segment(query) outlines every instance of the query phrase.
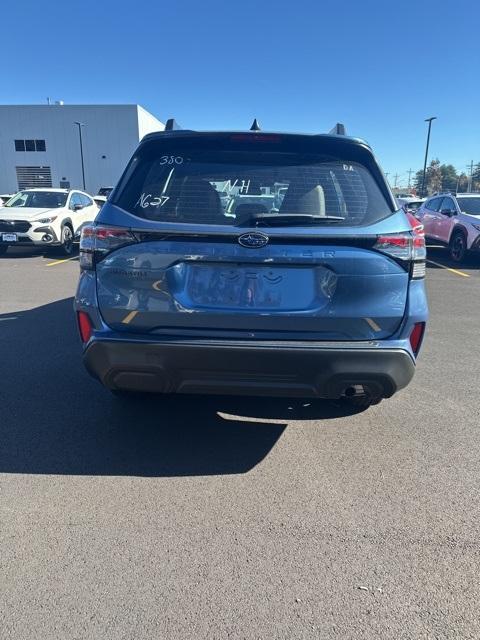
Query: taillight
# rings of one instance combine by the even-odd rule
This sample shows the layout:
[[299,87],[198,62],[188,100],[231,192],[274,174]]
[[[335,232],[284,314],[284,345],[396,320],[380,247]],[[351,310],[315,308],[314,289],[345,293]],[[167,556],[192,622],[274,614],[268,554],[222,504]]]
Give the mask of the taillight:
[[413,328],[409,338],[412,349],[415,355],[417,355],[419,351],[422,341],[425,329],[425,323],[421,322],[415,324]]
[[91,337],[93,329],[90,319],[87,313],[82,311],[78,311],[77,314],[78,326],[81,339],[83,343],[87,343]]
[[81,269],[94,269],[96,263],[112,251],[126,245],[134,243],[137,241],[134,235],[126,228],[100,225],[88,225],[83,228],[81,233],[79,261]]
[[426,273],[426,247],[424,226],[412,213],[407,213],[407,217],[412,227],[413,239],[413,252],[411,276],[414,279],[419,279],[425,277]]
[[413,279],[424,278],[426,270],[425,264],[426,256],[426,250],[424,228],[422,224],[412,214],[406,214],[412,228],[411,232],[392,234],[379,235],[373,248],[390,256],[394,259],[404,264],[407,269],[411,265],[410,272]]
[[407,261],[411,260],[412,256],[411,248],[412,244],[412,238],[409,232],[406,233],[392,234],[378,236],[374,248],[379,251],[385,253],[398,260]]

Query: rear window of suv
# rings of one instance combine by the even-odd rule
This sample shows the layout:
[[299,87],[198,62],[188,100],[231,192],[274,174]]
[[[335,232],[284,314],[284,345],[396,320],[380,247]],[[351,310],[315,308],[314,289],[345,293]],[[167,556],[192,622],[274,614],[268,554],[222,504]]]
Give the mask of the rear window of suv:
[[178,149],[159,144],[144,144],[131,161],[114,202],[118,206],[140,218],[161,222],[219,225],[243,225],[253,218],[275,219],[275,226],[295,222],[294,216],[299,214],[299,226],[303,226],[306,215],[311,218],[310,223],[356,226],[371,224],[389,216],[393,211],[367,167],[356,162],[309,153],[264,151],[256,146],[255,150],[202,149],[198,144],[189,146],[184,142]]

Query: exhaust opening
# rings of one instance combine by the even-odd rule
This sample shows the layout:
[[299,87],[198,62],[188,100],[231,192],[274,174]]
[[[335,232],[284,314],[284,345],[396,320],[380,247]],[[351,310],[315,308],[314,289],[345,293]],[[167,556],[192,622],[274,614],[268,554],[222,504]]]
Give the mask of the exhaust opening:
[[363,385],[359,384],[357,385],[352,385],[348,387],[344,390],[344,396],[349,398],[351,397],[363,395],[367,395],[366,391]]

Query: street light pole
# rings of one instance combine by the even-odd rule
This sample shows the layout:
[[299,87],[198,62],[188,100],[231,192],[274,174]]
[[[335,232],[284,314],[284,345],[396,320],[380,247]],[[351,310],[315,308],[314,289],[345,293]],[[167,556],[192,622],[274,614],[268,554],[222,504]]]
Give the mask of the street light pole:
[[85,126],[84,123],[78,122],[73,122],[78,126],[79,136],[80,148],[81,162],[82,172],[83,188],[84,192],[86,190],[85,177],[84,163],[83,148],[82,131],[82,127]]
[[431,129],[432,121],[438,118],[435,117],[431,117],[425,120],[425,122],[428,122],[428,130],[426,146],[424,165],[422,180],[421,196],[425,198],[425,187],[426,171],[428,154],[430,138]]

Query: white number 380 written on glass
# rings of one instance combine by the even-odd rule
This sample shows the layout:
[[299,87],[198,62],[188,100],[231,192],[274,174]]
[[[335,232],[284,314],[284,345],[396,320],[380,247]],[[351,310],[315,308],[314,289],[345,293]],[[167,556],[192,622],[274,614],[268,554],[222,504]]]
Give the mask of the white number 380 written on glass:
[[170,165],[176,164],[179,165],[183,163],[184,161],[183,157],[179,156],[167,155],[165,155],[160,158],[160,164],[163,165],[167,164]]

